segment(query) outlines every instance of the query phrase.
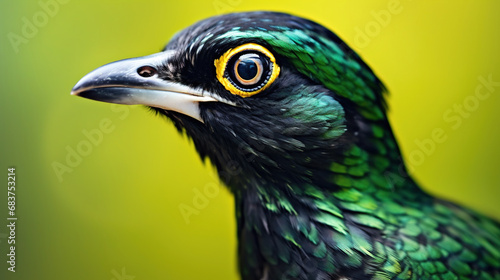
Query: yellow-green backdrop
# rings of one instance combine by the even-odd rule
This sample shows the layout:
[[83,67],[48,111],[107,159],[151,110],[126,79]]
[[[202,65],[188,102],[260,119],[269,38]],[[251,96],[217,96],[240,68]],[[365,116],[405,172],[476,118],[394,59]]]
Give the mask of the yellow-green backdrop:
[[[140,107],[115,106],[91,101],[69,95],[71,88],[84,74],[101,65],[119,59],[150,54],[159,51],[175,32],[201,19],[223,13],[252,10],[272,10],[288,12],[315,20],[333,30],[361,55],[386,84],[389,90],[390,119],[405,156],[415,176],[429,192],[466,205],[500,220],[500,128],[498,115],[500,83],[500,3],[496,1],[426,1],[394,0],[368,1],[258,1],[236,0],[194,1],[112,1],[41,0],[37,1],[1,1],[0,6],[0,121],[1,125],[0,166],[0,279],[237,279],[235,226],[232,197],[225,188],[213,189],[218,181],[212,168],[200,162],[191,144],[176,132],[171,124]],[[16,273],[7,272],[7,167],[16,167],[17,188]],[[198,212],[186,218],[181,215],[180,206],[194,207]],[[210,197],[203,193],[208,189]]]

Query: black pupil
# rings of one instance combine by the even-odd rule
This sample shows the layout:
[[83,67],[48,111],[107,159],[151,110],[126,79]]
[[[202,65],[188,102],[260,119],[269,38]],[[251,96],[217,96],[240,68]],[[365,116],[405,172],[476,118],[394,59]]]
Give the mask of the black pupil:
[[243,61],[241,61],[238,65],[237,70],[240,77],[245,80],[250,80],[256,77],[258,70],[257,66],[254,60],[252,59],[247,59]]

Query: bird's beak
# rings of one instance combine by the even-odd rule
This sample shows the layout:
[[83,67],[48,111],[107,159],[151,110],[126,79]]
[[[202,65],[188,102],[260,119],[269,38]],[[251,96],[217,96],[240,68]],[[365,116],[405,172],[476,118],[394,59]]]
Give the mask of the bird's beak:
[[208,102],[219,101],[207,93],[200,89],[196,89],[179,83],[168,81],[159,77],[158,73],[173,54],[172,50],[148,56],[123,60],[111,63],[98,68],[83,77],[73,88],[71,94],[94,100],[105,102],[130,105],[139,104],[178,112],[192,117],[202,122],[203,121],[200,115],[199,102]]

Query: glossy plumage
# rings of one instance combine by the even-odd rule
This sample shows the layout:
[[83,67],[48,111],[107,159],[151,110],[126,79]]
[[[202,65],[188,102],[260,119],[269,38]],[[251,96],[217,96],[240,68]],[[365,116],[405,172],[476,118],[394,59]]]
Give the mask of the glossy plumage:
[[[387,120],[383,84],[357,54],[332,32],[313,22],[286,14],[263,12],[253,12],[218,16],[199,22],[176,35],[163,51],[168,56],[153,63],[155,79],[188,87],[216,99],[207,101],[195,101],[197,111],[145,104],[172,120],[179,130],[191,137],[201,158],[208,157],[217,168],[221,179],[235,195],[239,245],[238,250],[240,271],[243,279],[500,279],[500,224],[475,212],[426,194],[407,173],[396,142]],[[280,69],[279,76],[266,88],[253,96],[243,97],[234,94],[216,78],[216,61],[229,50],[248,43],[261,45],[273,54]],[[74,93],[88,98],[117,103],[135,104],[118,98],[108,85],[90,74],[74,88]],[[148,88],[147,80],[136,82],[124,81],[110,74],[116,87],[130,87],[131,92],[139,87]]]

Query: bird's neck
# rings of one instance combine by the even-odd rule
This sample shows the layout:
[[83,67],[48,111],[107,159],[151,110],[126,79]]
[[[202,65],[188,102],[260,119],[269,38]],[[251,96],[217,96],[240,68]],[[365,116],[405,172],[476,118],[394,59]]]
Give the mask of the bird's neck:
[[[379,146],[381,153],[370,152],[355,145],[342,152],[343,156],[330,159],[318,164],[312,162],[297,169],[281,171],[285,168],[277,167],[273,172],[259,173],[255,176],[250,175],[244,171],[236,172],[236,174],[244,174],[244,176],[235,175],[229,182],[230,187],[237,199],[244,203],[250,203],[256,206],[258,205],[270,211],[286,210],[293,205],[299,204],[311,197],[333,199],[347,195],[358,197],[373,198],[390,193],[395,193],[391,196],[404,196],[409,193],[418,194],[422,191],[407,172],[399,154],[392,154],[387,150]],[[393,145],[388,141],[383,145]]]
[[284,197],[299,198],[310,190],[319,190],[326,191],[332,194],[348,192],[358,192],[364,196],[375,196],[380,193],[397,191],[401,193],[410,192],[420,192],[421,190],[408,173],[398,150],[395,140],[391,137],[386,139],[370,139],[370,145],[363,145],[351,144],[347,147],[333,148],[329,150],[322,150],[314,149],[310,151],[305,148],[302,152],[280,162],[275,165],[265,165],[257,159],[248,163],[236,165],[239,169],[222,169],[221,177],[229,187],[235,195],[244,190],[255,192],[263,205],[273,204],[273,200],[279,200]]
[[[371,262],[370,255],[359,252],[359,248],[374,249],[368,239],[383,235],[382,229],[394,219],[394,214],[402,211],[411,211],[412,205],[420,205],[417,201],[426,198],[407,173],[401,163],[385,153],[384,157],[375,153],[371,153],[356,146],[344,151],[345,157],[333,159],[326,166],[316,165],[307,167],[307,172],[290,176],[296,178],[308,178],[301,182],[289,180],[285,177],[264,178],[248,181],[235,192],[236,210],[238,229],[240,269],[244,279],[260,279],[266,276],[270,279],[291,271],[298,273],[293,278],[299,278],[312,272],[306,270],[309,265],[313,271],[319,267],[330,269],[332,263],[336,263],[335,274],[354,273],[352,269],[358,261]],[[313,263],[306,265],[307,261]],[[406,210],[401,205],[407,206]]]

